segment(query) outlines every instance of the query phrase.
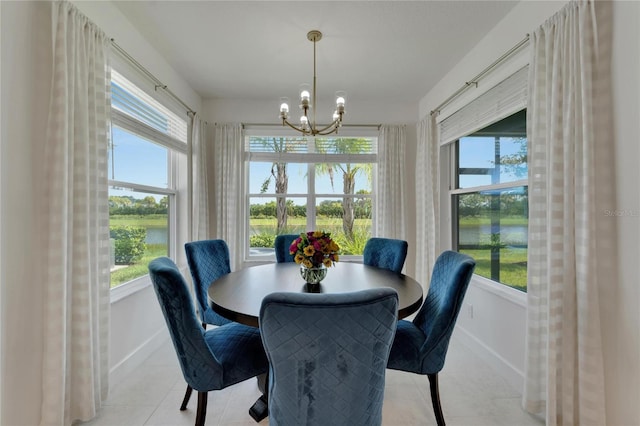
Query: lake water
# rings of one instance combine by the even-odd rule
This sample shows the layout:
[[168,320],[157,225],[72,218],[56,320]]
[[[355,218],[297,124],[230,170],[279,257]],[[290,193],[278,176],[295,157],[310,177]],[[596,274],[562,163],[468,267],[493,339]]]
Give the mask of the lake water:
[[[490,225],[481,225],[474,227],[465,227],[460,229],[460,244],[465,245],[473,245],[481,243],[487,243],[492,230]],[[501,241],[506,244],[518,246],[527,245],[528,237],[528,227],[525,225],[501,225]],[[147,232],[145,242],[147,244],[168,244],[168,232],[167,228],[147,228]]]
[[147,228],[146,233],[145,244],[168,244],[168,228],[153,228]]
[[[460,229],[459,242],[462,245],[473,245],[481,243],[485,244],[490,240],[491,230],[491,225],[479,225],[481,226],[469,227],[464,227]],[[525,225],[502,225],[500,228],[500,236],[501,242],[508,245],[521,246],[526,246],[528,239],[528,227]]]

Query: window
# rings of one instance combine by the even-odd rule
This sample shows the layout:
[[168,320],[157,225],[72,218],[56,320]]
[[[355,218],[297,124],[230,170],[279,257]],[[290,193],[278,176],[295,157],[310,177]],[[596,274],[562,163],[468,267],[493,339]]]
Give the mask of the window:
[[453,222],[453,244],[458,251],[471,255],[477,262],[475,273],[519,290],[526,291],[527,279],[528,201],[527,166],[526,111],[523,110],[467,136],[459,138],[452,146],[455,165],[452,178],[455,184],[451,191]]
[[153,258],[161,256],[175,257],[176,177],[179,161],[185,161],[187,148],[187,123],[141,90],[117,72],[112,70],[112,100],[111,137],[108,162],[109,172],[109,196],[111,255],[111,288],[149,274],[146,266]]
[[245,144],[248,194],[247,199],[249,215],[247,222],[247,251],[249,260],[274,260],[273,244],[276,235],[303,232],[316,229],[330,232],[341,248],[341,256],[362,256],[364,245],[371,236],[372,229],[372,201],[374,168],[377,160],[377,137],[331,137],[247,136]]

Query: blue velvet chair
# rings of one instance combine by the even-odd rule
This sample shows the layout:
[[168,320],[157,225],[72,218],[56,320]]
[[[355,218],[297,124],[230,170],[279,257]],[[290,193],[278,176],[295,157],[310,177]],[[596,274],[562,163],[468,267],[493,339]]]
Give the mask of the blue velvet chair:
[[369,426],[381,424],[385,379],[385,369],[397,322],[397,293],[389,287],[348,293],[317,294],[305,293],[272,293],[263,299],[259,319],[263,342],[270,363],[268,397],[270,426],[342,426]]
[[185,248],[187,260],[195,288],[198,308],[203,326],[206,328],[206,324],[215,325],[223,325],[232,322],[232,321],[215,312],[210,306],[207,291],[211,283],[218,278],[231,272],[229,250],[225,241],[220,239],[204,240],[186,243]]
[[412,321],[402,320],[398,322],[396,334],[388,361],[388,368],[425,375],[429,378],[432,403],[437,423],[440,426],[445,424],[440,401],[438,385],[438,374],[443,368],[450,338],[475,266],[475,261],[467,255],[451,251],[445,251],[436,259],[427,296],[421,308]]
[[276,236],[274,244],[275,250],[276,259],[277,263],[294,262],[294,255],[290,255],[289,248],[292,242],[300,236],[300,234],[284,234]]
[[401,273],[407,255],[408,247],[408,243],[403,240],[384,238],[370,238],[366,244],[363,253],[363,264],[390,270],[396,273]]
[[206,414],[208,391],[218,390],[267,372],[268,362],[263,348],[259,329],[237,323],[232,323],[206,331],[196,316],[191,294],[183,277],[174,262],[170,258],[162,257],[150,262],[148,267],[155,291],[168,327],[184,378],[190,387],[198,391],[198,404],[195,425],[200,426],[204,425]]
[[[187,260],[193,281],[202,327],[206,329],[207,324],[219,326],[233,322],[214,311],[209,304],[207,291],[211,283],[221,276],[230,273],[230,259],[228,247],[224,240],[217,239],[213,240],[204,240],[186,243],[185,248]],[[189,401],[192,391],[191,387],[188,384],[180,410],[185,410]]]

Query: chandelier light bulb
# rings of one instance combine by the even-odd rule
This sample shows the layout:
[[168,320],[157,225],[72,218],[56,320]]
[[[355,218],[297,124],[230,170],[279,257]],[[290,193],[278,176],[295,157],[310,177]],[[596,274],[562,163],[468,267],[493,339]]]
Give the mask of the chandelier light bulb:
[[285,97],[284,97],[280,99],[281,104],[280,107],[280,112],[283,113],[287,113],[289,112],[289,108],[288,103],[289,103],[289,99]]
[[300,90],[301,108],[305,108],[309,107],[310,100],[311,98],[311,94],[310,85],[305,83],[301,84],[299,88]]
[[333,133],[337,133],[342,124],[343,115],[345,110],[345,106],[346,92],[340,91],[335,93],[336,108],[333,114],[332,122],[328,124],[317,125],[315,113],[317,100],[316,89],[317,82],[316,75],[316,43],[321,40],[322,36],[321,32],[317,30],[310,30],[307,35],[307,39],[313,43],[313,86],[306,84],[300,85],[300,108],[303,114],[300,118],[300,126],[296,125],[288,121],[289,103],[287,98],[281,98],[280,107],[280,116],[283,126],[288,126],[300,132],[304,135],[328,135]]

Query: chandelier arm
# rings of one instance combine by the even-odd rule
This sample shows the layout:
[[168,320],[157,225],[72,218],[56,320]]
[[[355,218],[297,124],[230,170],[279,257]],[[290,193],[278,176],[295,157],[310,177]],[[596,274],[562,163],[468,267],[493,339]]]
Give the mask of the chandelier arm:
[[295,130],[302,133],[304,135],[309,135],[313,136],[318,135],[328,135],[332,133],[337,133],[340,124],[338,120],[336,120],[330,124],[318,130],[314,127],[309,130],[305,130],[292,124],[287,120],[283,120],[283,126],[286,125]]
[[[336,100],[337,108],[334,114],[334,118],[333,122],[326,126],[318,129],[316,122],[317,98],[316,94],[317,84],[317,55],[316,44],[322,37],[322,33],[317,30],[310,30],[307,35],[307,39],[313,42],[313,80],[311,105],[309,105],[308,92],[306,90],[300,93],[308,93],[304,96],[300,95],[302,104],[300,106],[303,110],[303,116],[306,122],[300,127],[290,123],[287,119],[288,105],[288,98],[280,98],[285,101],[281,105],[281,117],[283,124],[301,133],[306,136],[327,135],[333,133],[338,133],[338,129],[341,127],[344,110],[344,97],[336,92]],[[312,114],[308,114],[308,109],[313,109]]]
[[334,128],[329,131],[323,132],[319,132],[315,134],[317,135],[322,135],[320,136],[335,134],[337,135],[338,133],[338,127]]
[[[334,120],[332,123],[318,130],[314,129],[314,132],[317,134],[321,134],[321,132],[326,132],[327,130],[331,130],[331,131],[335,130],[339,127],[340,121],[338,120]],[[329,133],[325,133],[323,134],[327,134]]]
[[305,130],[290,123],[288,120],[284,119],[283,120],[283,127],[286,123],[286,125],[293,129],[302,133],[304,134],[302,135],[310,134],[310,132]]

